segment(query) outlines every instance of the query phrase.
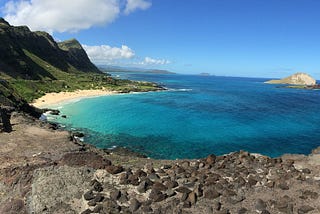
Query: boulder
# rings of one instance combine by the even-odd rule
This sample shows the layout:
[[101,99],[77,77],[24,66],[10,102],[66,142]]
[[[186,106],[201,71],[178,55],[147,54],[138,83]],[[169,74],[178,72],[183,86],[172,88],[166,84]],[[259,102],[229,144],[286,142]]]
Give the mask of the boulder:
[[60,161],[61,165],[75,166],[79,167],[80,166],[84,166],[91,167],[95,169],[102,169],[106,167],[111,165],[111,161],[108,160],[104,158],[98,154],[94,152],[72,152],[64,155]]
[[123,171],[124,170],[122,166],[118,166],[110,165],[112,166],[107,166],[106,169],[110,174],[117,174]]
[[2,122],[3,130],[4,132],[8,132],[8,133],[12,131],[12,126],[10,120],[11,116],[11,112],[6,108],[4,107],[0,107],[0,118]]
[[141,205],[141,204],[138,200],[134,198],[135,199],[131,199],[130,202],[130,208],[131,212],[133,212],[137,210],[138,210]]

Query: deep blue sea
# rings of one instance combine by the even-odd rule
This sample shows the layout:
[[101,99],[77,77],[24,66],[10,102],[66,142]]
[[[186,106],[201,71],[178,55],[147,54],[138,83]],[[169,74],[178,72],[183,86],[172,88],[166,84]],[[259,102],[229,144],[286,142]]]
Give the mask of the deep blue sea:
[[116,146],[125,147],[153,158],[169,159],[184,158],[202,158],[212,153],[219,155],[241,150],[268,155],[274,157],[287,153],[293,153],[308,154],[313,149],[320,145],[320,91],[312,90],[291,89],[262,83],[267,79],[207,76],[122,73],[118,74],[122,78],[151,81],[163,84],[170,89],[167,91],[116,95],[91,98],[65,104],[59,107],[62,113],[67,115],[67,119],[59,118],[59,122],[66,125],[67,129],[76,129],[86,133],[85,141],[101,148],[110,148]]

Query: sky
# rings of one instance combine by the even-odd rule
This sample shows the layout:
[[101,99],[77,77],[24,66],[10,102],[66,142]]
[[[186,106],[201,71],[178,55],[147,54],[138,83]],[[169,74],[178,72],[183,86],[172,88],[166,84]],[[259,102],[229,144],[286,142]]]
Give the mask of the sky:
[[4,17],[12,25],[26,25],[32,30],[43,30],[48,32],[58,41],[74,38],[78,39],[87,52],[90,58],[95,64],[158,69],[162,69],[180,73],[195,74],[204,72],[222,76],[273,77],[284,77],[296,72],[305,72],[320,80],[320,0],[314,0],[53,0],[0,0],[0,16]]

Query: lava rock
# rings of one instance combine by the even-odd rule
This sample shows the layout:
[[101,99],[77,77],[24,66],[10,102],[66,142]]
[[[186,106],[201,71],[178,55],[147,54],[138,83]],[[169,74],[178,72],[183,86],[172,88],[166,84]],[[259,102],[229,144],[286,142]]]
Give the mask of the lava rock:
[[163,164],[162,169],[169,169],[173,166],[169,165],[164,165]]
[[110,192],[110,197],[111,199],[116,200],[120,198],[121,194],[122,193],[118,190],[113,190],[115,191]]
[[146,170],[148,174],[151,174],[155,172],[154,168],[153,167],[152,162],[151,164],[147,164],[145,167]]
[[96,206],[96,201],[93,199],[89,201],[88,204],[90,206]]
[[[103,209],[98,212],[99,213],[120,213],[120,210],[123,208],[121,207],[114,201],[110,200],[107,200],[103,202],[102,207]],[[128,202],[127,200],[126,202]],[[97,206],[99,206],[98,204]]]
[[246,214],[248,210],[247,209],[242,207],[242,209],[241,207],[238,211],[238,214]]
[[60,161],[61,165],[76,166],[83,166],[90,167],[96,169],[103,169],[111,165],[111,161],[104,158],[98,154],[94,152],[71,152],[64,155],[63,156]]
[[137,191],[140,193],[145,193],[147,189],[147,185],[146,181],[142,181],[137,187]]
[[191,203],[189,201],[185,201],[183,204],[183,208],[190,208],[191,207]]
[[205,161],[207,162],[205,163],[212,165],[210,164],[214,164],[216,160],[216,156],[213,154],[212,154],[208,156]]
[[[49,110],[49,114],[54,115],[56,116],[60,114],[60,111],[59,110],[51,109],[50,110],[48,109],[46,110]],[[80,132],[76,132],[75,134],[76,134]]]
[[101,211],[103,208],[104,207],[100,204],[98,205],[93,209],[93,213],[101,213]]
[[89,214],[93,213],[93,211],[89,209],[87,209],[80,214]]
[[239,176],[235,181],[237,187],[241,187],[245,185],[246,183],[245,179],[243,177]]
[[153,200],[154,202],[158,202],[162,201],[167,198],[167,196],[159,191],[153,190],[152,190],[149,195],[149,198]]
[[307,168],[303,168],[305,169],[302,169],[302,172],[306,174],[311,174],[311,170]]
[[208,199],[213,199],[218,198],[221,194],[213,188],[209,189],[204,192],[204,197]]
[[102,202],[104,198],[105,197],[101,194],[97,194],[94,199],[96,203],[97,202]]
[[261,199],[258,199],[255,204],[255,208],[256,210],[261,211],[265,210],[267,207],[266,203]]
[[141,205],[141,203],[136,199],[134,198],[130,200],[130,206],[129,207],[130,211],[134,212],[134,211],[138,210]]
[[88,201],[94,199],[95,197],[92,190],[87,191],[84,195],[84,199]]
[[317,192],[309,191],[311,190],[305,190],[307,191],[303,191],[301,196],[299,197],[302,199],[307,199],[309,198],[314,199],[318,199],[319,195]]
[[122,166],[118,166],[110,165],[112,166],[107,166],[106,169],[110,174],[117,174],[123,171],[124,170]]
[[188,193],[183,193],[181,197],[181,201],[183,202],[187,200],[188,197]]
[[245,196],[241,195],[236,195],[234,196],[229,197],[228,196],[227,201],[232,204],[236,204],[242,202],[244,199],[245,201]]
[[269,188],[274,188],[275,182],[273,181],[269,181],[264,185]]
[[277,187],[283,190],[289,190],[289,188],[288,184],[284,181],[280,181],[277,186],[279,186]]
[[167,187],[161,183],[159,182],[155,182],[152,187],[153,190],[162,191],[166,191],[167,189]]
[[255,186],[257,184],[257,180],[252,176],[249,176],[248,180],[248,184],[251,186]]
[[160,179],[160,177],[156,174],[154,173],[152,173],[147,176],[150,180],[155,181]]
[[144,206],[142,208],[141,206],[141,210],[144,212],[142,213],[152,213],[153,211],[151,207],[149,206]]
[[284,198],[281,199],[275,203],[275,207],[281,212],[287,213],[291,213],[293,212],[293,208],[292,204],[290,204],[288,200]]
[[118,201],[122,203],[126,203],[128,200],[128,195],[126,191],[121,191],[121,194],[118,200]]
[[140,169],[139,169],[133,174],[139,177],[146,177],[147,175],[147,173]]
[[169,189],[164,193],[169,197],[171,197],[177,194],[176,193],[174,190],[170,189]]
[[178,186],[178,183],[176,181],[168,180],[170,181],[167,181],[163,184],[168,188],[174,188]]
[[191,191],[191,190],[185,187],[178,187],[175,191],[182,193],[187,193],[188,195]]
[[215,211],[219,211],[221,209],[222,205],[220,202],[216,201],[214,202],[213,203],[212,207]]
[[198,185],[196,185],[193,191],[194,192],[196,193],[197,197],[202,197],[203,195],[202,185],[200,184]]
[[181,167],[184,168],[189,168],[190,164],[190,162],[188,161],[184,161],[181,163]]
[[190,192],[192,193],[189,193],[187,201],[188,200],[193,206],[197,201],[197,196],[195,192]]
[[102,192],[103,190],[102,184],[97,181],[98,182],[95,182],[94,186],[93,184],[93,189],[98,192]]
[[314,208],[308,205],[305,205],[301,206],[298,210],[298,214],[304,214],[314,210]]
[[128,183],[134,185],[134,186],[138,186],[139,184],[139,177],[136,175],[131,174],[130,176],[129,174],[127,181],[128,179]]

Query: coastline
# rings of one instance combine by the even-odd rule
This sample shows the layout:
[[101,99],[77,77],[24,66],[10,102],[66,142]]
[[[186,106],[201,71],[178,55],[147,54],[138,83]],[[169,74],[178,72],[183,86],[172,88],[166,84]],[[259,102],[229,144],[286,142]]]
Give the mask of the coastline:
[[120,93],[116,91],[104,90],[101,89],[99,90],[93,89],[95,90],[79,90],[71,92],[48,93],[47,93],[43,96],[35,100],[31,103],[29,104],[37,108],[44,108],[63,103],[77,99],[87,98],[101,96],[107,96],[111,95],[118,94]]

